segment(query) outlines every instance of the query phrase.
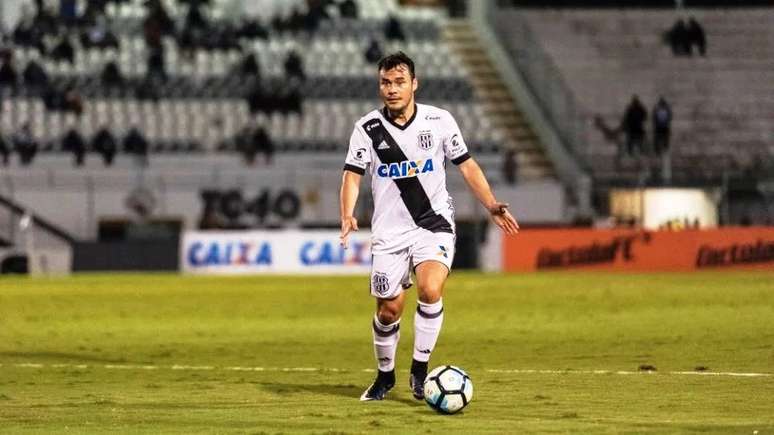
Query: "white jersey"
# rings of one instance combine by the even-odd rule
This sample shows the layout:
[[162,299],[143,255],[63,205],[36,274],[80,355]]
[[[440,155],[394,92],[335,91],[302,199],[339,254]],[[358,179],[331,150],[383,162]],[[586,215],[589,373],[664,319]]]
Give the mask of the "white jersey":
[[429,105],[416,104],[413,117],[403,126],[396,124],[385,115],[386,109],[372,111],[355,123],[349,146],[344,169],[363,175],[367,169],[372,177],[372,188],[374,211],[371,224],[372,238],[372,252],[379,254],[405,248],[419,233],[434,232],[454,233],[453,203],[446,187],[445,158],[457,165],[470,158],[466,145],[456,122],[448,111]]

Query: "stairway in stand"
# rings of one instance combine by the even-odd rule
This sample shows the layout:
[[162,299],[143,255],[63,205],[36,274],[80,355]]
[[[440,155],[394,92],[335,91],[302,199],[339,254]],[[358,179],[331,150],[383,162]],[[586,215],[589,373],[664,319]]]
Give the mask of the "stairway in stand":
[[516,150],[519,180],[532,180],[556,177],[552,164],[545,154],[538,138],[521,112],[517,103],[511,96],[505,84],[499,75],[468,21],[459,19],[448,19],[442,30],[442,38],[455,54],[462,60],[463,68],[467,69],[476,97],[483,103],[484,115],[490,120],[492,127],[502,132],[505,149],[501,150],[504,157],[506,149]]

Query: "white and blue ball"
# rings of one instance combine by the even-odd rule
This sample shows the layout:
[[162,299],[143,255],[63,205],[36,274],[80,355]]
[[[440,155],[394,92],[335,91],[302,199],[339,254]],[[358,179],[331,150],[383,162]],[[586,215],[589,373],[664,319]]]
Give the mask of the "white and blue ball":
[[472,381],[465,371],[456,366],[446,365],[437,367],[428,373],[424,385],[425,400],[430,407],[439,412],[445,414],[453,414],[460,411],[468,405],[472,399],[473,391]]

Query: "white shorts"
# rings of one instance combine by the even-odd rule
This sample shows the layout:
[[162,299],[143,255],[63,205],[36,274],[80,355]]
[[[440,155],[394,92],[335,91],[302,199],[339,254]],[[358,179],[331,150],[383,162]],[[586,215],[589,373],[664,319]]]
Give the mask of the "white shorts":
[[397,297],[402,291],[412,286],[411,272],[417,265],[425,261],[434,260],[443,264],[451,271],[455,248],[455,235],[450,233],[433,233],[425,231],[414,242],[405,248],[394,252],[383,254],[374,254],[372,258],[371,283],[371,294],[377,298],[390,299]]

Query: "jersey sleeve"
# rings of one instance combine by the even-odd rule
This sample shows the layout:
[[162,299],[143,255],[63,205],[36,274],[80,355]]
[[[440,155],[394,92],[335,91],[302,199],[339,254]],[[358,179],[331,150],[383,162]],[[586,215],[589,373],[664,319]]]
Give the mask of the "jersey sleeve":
[[350,139],[348,152],[345,161],[344,170],[350,171],[364,176],[367,166],[371,161],[371,140],[356,124]]
[[445,155],[453,164],[458,165],[469,159],[471,157],[458,125],[453,117],[447,111],[444,121],[444,128],[446,133],[443,139],[443,146]]

